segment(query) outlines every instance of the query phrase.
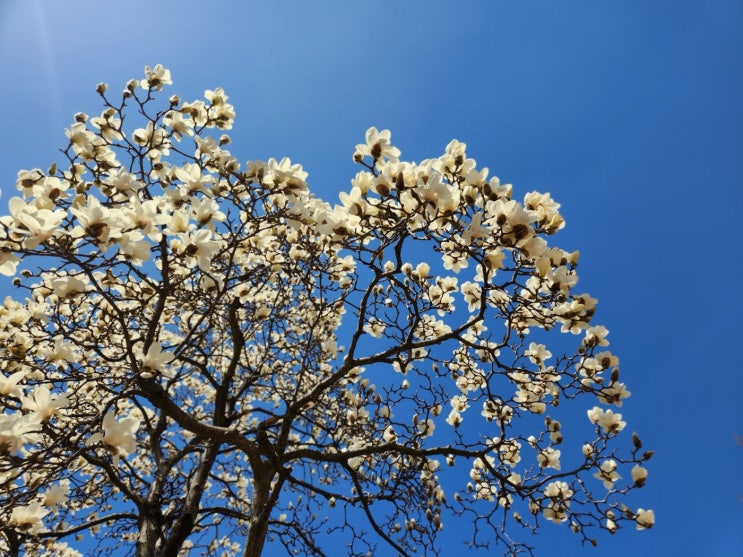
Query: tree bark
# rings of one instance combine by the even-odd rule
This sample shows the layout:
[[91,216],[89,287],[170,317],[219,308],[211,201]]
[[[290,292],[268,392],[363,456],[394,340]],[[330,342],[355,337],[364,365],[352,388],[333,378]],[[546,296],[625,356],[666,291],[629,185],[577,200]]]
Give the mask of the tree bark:
[[253,500],[251,503],[251,516],[247,539],[243,554],[243,557],[260,557],[262,553],[268,530],[268,520],[271,514],[270,503],[270,496],[271,482],[275,474],[270,467],[262,462],[256,466],[254,463],[253,496]]
[[183,544],[191,533],[195,523],[204,489],[211,469],[218,453],[219,443],[212,443],[206,450],[199,465],[191,477],[191,482],[182,508],[178,517],[170,531],[168,537],[161,552],[159,557],[177,557]]
[[140,510],[139,530],[139,534],[136,545],[136,557],[154,557],[156,554],[158,540],[160,536],[160,524],[158,510],[148,505],[148,506]]

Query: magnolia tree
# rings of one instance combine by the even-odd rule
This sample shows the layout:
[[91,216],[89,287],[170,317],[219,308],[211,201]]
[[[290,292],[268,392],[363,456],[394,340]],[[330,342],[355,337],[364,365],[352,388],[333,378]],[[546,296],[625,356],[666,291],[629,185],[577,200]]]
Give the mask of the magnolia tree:
[[161,89],[172,82],[168,71],[158,65],[113,98],[104,83],[96,87],[105,107],[98,117],[77,114],[67,134],[64,166],[20,171],[9,215],[0,218],[0,272],[12,278],[15,295],[0,306],[0,549],[7,555],[80,555],[80,551],[143,556],[262,554],[263,549],[283,547],[291,554],[436,554],[454,535],[473,548],[501,547],[506,554],[532,553],[525,536],[551,522],[572,529],[583,542],[595,543],[594,531],[652,527],[653,511],[627,506],[627,493],[645,482],[649,456],[615,408],[629,395],[619,376],[618,358],[607,350],[607,329],[591,323],[597,300],[576,290],[578,255],[550,245],[547,239],[565,225],[550,194],[529,192],[520,200],[465,155],[465,145],[453,140],[441,156],[417,163],[401,161],[388,132],[370,128],[352,156],[361,168],[336,206],[311,195],[303,168],[287,159],[240,163],[226,148],[235,113],[222,89],[206,90],[204,100],[161,99]]

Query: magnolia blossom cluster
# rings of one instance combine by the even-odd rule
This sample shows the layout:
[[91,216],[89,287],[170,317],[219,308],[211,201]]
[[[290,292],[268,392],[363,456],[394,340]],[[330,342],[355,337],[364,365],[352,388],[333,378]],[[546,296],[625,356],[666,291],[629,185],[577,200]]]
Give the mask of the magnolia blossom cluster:
[[[644,485],[650,456],[635,433],[628,448],[619,439],[628,422],[615,410],[630,393],[620,378],[618,358],[608,350],[607,328],[592,323],[598,300],[576,291],[578,254],[555,247],[547,241],[566,224],[550,194],[530,191],[521,197],[466,155],[466,145],[452,140],[441,156],[416,163],[402,161],[388,131],[370,128],[352,156],[361,169],[335,205],[310,194],[305,170],[288,159],[241,162],[228,151],[235,112],[222,88],[206,91],[202,100],[161,99],[171,73],[158,64],[114,98],[104,83],[96,87],[105,109],[94,117],[79,112],[66,132],[65,164],[20,171],[8,215],[0,217],[0,273],[12,278],[18,296],[6,298],[0,308],[0,547],[10,555],[74,554],[75,535],[83,532],[103,549],[130,543],[138,554],[258,555],[271,540],[296,553],[314,552],[329,532],[347,537],[353,555],[380,544],[402,554],[435,552],[437,532],[473,515],[472,546],[503,543],[512,554],[529,548],[510,529],[536,529],[542,520],[567,524],[587,542],[592,527],[613,533],[627,523],[644,530],[653,526],[654,512],[625,504],[627,493]],[[583,430],[566,431],[563,414],[582,402]],[[326,509],[344,506],[344,519]]]

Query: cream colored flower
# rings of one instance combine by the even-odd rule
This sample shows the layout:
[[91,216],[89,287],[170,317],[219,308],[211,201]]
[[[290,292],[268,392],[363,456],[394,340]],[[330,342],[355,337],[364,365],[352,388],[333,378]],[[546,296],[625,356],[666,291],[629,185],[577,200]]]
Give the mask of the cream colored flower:
[[636,522],[636,530],[642,530],[654,527],[655,519],[653,510],[646,510],[639,508],[637,512],[635,520]]
[[61,409],[69,406],[69,400],[66,394],[57,394],[52,398],[50,391],[44,384],[35,388],[30,397],[23,397],[22,402],[24,408],[38,415],[39,420],[43,422],[48,420]]
[[26,534],[35,534],[39,532],[43,529],[43,519],[50,511],[42,506],[40,502],[35,501],[27,505],[13,508],[8,524],[19,532]]
[[102,425],[103,433],[96,433],[88,439],[86,445],[90,446],[99,443],[103,443],[109,450],[113,456],[114,465],[118,465],[120,456],[127,456],[136,450],[136,434],[140,426],[140,419],[131,416],[117,421],[114,412],[109,410],[104,417]]

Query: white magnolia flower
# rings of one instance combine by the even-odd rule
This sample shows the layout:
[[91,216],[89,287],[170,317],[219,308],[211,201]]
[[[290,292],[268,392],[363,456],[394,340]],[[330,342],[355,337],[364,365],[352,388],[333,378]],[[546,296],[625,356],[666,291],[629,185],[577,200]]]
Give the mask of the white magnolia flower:
[[151,249],[151,244],[139,230],[132,230],[122,235],[118,240],[119,252],[126,260],[131,261],[134,265],[141,266],[150,259],[152,254]]
[[174,246],[180,254],[185,254],[189,262],[195,261],[201,270],[207,272],[210,270],[211,260],[219,249],[219,243],[212,239],[212,230],[204,228],[177,234],[178,241],[174,242]]
[[51,486],[42,493],[43,501],[43,505],[50,508],[54,512],[67,501],[69,492],[70,482],[69,480],[64,480],[61,482]]
[[51,285],[54,294],[61,298],[65,298],[85,291],[86,287],[86,283],[82,280],[74,276],[69,275],[56,278],[52,280]]
[[531,342],[528,349],[525,351],[525,355],[527,355],[532,363],[541,364],[552,357],[552,353],[548,350],[544,344],[538,344],[534,342]]
[[446,423],[456,428],[463,422],[463,418],[460,412],[456,409],[452,409],[446,419]]
[[69,406],[69,398],[64,394],[56,394],[53,398],[47,386],[42,385],[35,388],[30,397],[23,397],[22,402],[24,408],[38,415],[39,420],[43,422],[48,420],[61,409]]
[[33,205],[28,204],[22,199],[18,197],[13,197],[9,203],[9,209],[17,224],[13,231],[25,236],[24,245],[27,249],[33,249],[46,242],[58,232],[60,224],[65,216],[65,212],[60,210],[53,211],[48,209],[39,209]]
[[641,530],[648,529],[653,527],[655,521],[654,514],[654,510],[646,510],[639,508],[637,512],[635,520],[636,522],[636,529]]
[[8,414],[0,414],[0,453],[10,454],[23,453],[25,445],[36,441],[41,427],[39,417],[37,413],[22,414],[19,412]]
[[370,156],[376,160],[382,157],[385,157],[392,160],[396,160],[400,155],[400,150],[390,144],[391,134],[389,130],[378,131],[376,127],[370,127],[365,134],[366,143],[357,145],[354,154],[354,160],[361,160],[365,156]]
[[35,501],[27,505],[13,508],[8,524],[16,530],[25,534],[35,534],[43,529],[43,524],[42,520],[50,511],[42,506],[40,502]]
[[612,458],[604,461],[600,464],[599,469],[594,475],[594,477],[602,481],[604,486],[607,490],[612,489],[615,481],[622,477],[616,472],[617,464]]
[[560,460],[561,451],[549,447],[540,451],[537,455],[537,459],[538,463],[541,468],[552,468],[560,471]]
[[610,332],[603,326],[600,325],[591,327],[586,330],[583,342],[586,346],[607,346],[609,343],[606,338]]
[[641,466],[637,464],[635,464],[631,471],[631,475],[634,483],[636,487],[641,487],[645,484],[648,474],[648,470]]
[[626,422],[621,420],[622,416],[621,414],[616,414],[611,410],[604,411],[599,406],[594,406],[592,409],[587,411],[588,418],[593,423],[599,426],[607,433],[611,435],[614,435],[622,430],[626,426]]
[[194,121],[190,118],[179,111],[175,110],[171,110],[165,115],[163,123],[171,129],[173,137],[178,141],[180,141],[184,135],[193,136]]
[[381,338],[385,330],[385,326],[383,322],[373,318],[368,321],[363,328],[363,330],[375,338]]
[[25,378],[27,373],[25,369],[20,371],[16,372],[7,377],[0,373],[0,396],[19,398],[22,396],[22,390],[18,383]]
[[383,437],[386,443],[394,443],[397,439],[397,435],[394,430],[393,426],[389,426],[384,430]]
[[104,205],[94,196],[88,196],[86,205],[74,205],[70,208],[70,212],[77,218],[79,224],[72,232],[72,236],[76,238],[91,237],[100,245],[105,248],[111,240],[116,238],[120,235],[123,222],[123,216],[119,210],[110,208]]
[[147,378],[151,378],[158,374],[162,374],[166,367],[176,356],[172,353],[163,351],[162,347],[159,343],[155,342],[149,348],[143,359],[142,366],[142,377]]
[[417,427],[422,436],[425,437],[432,435],[435,429],[435,424],[433,420],[429,418],[424,421],[418,422]]
[[145,79],[140,82],[140,86],[144,89],[154,88],[158,90],[161,90],[163,86],[172,84],[171,75],[170,71],[164,68],[161,64],[156,64],[153,69],[148,66],[145,67]]
[[547,501],[547,505],[542,514],[549,520],[558,524],[567,520],[567,511],[569,507],[569,500],[572,496],[574,492],[566,482],[562,481],[555,481],[548,484],[543,492]]
[[86,444],[89,446],[98,443],[102,443],[109,449],[113,456],[114,465],[118,465],[120,456],[127,456],[136,450],[136,433],[140,426],[140,419],[130,416],[118,421],[117,421],[113,411],[109,410],[104,417],[102,425],[103,433],[97,433],[90,437]]
[[10,277],[15,275],[16,270],[17,266],[20,262],[20,258],[16,255],[8,251],[0,250],[0,274]]
[[75,362],[79,360],[79,356],[77,352],[74,344],[68,341],[61,335],[57,335],[54,339],[54,343],[53,347],[45,356],[46,361],[53,363],[64,363]]

